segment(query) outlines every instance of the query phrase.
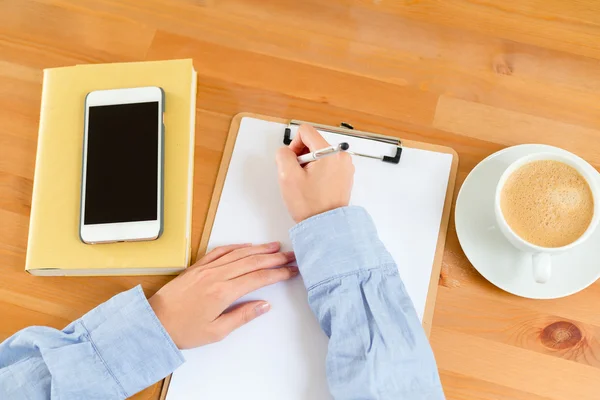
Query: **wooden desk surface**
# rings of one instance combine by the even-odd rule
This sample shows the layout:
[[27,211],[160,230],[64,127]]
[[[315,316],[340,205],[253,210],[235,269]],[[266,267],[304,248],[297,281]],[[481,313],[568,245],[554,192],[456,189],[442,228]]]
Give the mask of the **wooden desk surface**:
[[[166,277],[88,278],[37,278],[24,273],[24,265],[34,165],[43,68],[77,64],[193,57],[198,74],[194,220],[196,244],[204,219],[231,117],[242,111],[335,124],[345,120],[362,129],[455,147],[461,157],[457,188],[480,160],[505,146],[534,142],[556,145],[575,152],[597,167],[600,163],[600,7],[596,1],[476,0],[333,1],[305,0],[134,0],[1,0],[0,5],[0,333],[0,340],[29,325],[47,325],[60,328],[111,296],[141,282],[149,296],[170,279]],[[448,399],[488,400],[598,399],[600,390],[600,282],[569,298],[547,301],[521,299],[496,289],[474,270],[459,247],[453,221],[449,231],[431,339]],[[157,385],[139,394],[138,398],[157,398]]]

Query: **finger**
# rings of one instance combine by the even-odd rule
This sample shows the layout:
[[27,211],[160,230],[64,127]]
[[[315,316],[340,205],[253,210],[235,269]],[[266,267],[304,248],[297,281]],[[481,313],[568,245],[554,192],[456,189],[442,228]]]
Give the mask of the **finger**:
[[297,155],[290,148],[286,147],[281,147],[277,152],[276,157],[276,161],[280,180],[287,180],[304,172],[297,160]]
[[253,301],[238,305],[220,316],[213,322],[215,331],[218,331],[218,336],[222,338],[228,335],[233,331],[237,329],[263,314],[267,313],[271,309],[270,304],[264,301]]
[[234,250],[227,254],[219,258],[205,267],[210,268],[214,268],[223,266],[254,255],[263,254],[269,254],[278,252],[280,248],[280,242],[272,242],[270,243],[239,248]]
[[236,278],[229,281],[231,289],[230,292],[233,298],[237,299],[247,294],[263,287],[287,280],[297,275],[298,275],[298,268],[294,266],[284,267],[258,270]]
[[289,263],[295,260],[295,256],[293,252],[277,252],[279,253],[267,254],[259,254],[250,256],[238,261],[229,264],[225,267],[223,267],[225,279],[232,279],[258,270],[279,267]]
[[296,155],[300,155],[306,146],[312,152],[329,146],[328,142],[327,142],[315,128],[309,125],[304,124],[300,126],[296,135],[293,139],[288,148],[293,151]]
[[246,243],[242,244],[236,244],[224,246],[217,247],[212,250],[204,255],[200,260],[196,262],[193,266],[200,266],[208,264],[216,260],[233,251],[238,249],[252,246],[252,243]]

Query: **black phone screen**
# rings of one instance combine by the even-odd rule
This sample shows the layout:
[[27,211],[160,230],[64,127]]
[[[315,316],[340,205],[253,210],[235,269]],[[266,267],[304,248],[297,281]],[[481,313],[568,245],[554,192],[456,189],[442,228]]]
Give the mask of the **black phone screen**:
[[89,107],[85,195],[84,224],[99,224],[157,220],[159,140],[160,131],[159,124],[159,102],[145,102],[141,103]]

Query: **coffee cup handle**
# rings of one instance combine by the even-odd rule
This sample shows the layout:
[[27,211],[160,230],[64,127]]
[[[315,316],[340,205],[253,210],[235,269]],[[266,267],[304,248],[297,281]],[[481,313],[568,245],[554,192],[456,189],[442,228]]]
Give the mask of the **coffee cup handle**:
[[533,273],[535,281],[542,284],[547,282],[551,276],[551,256],[546,253],[537,253],[532,255],[532,261]]

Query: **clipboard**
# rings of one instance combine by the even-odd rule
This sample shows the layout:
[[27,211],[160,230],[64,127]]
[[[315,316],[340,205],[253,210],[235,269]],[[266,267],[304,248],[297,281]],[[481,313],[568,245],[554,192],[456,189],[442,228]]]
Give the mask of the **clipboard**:
[[[354,129],[352,125],[344,122],[337,126],[333,126],[267,116],[251,113],[240,113],[233,118],[230,127],[213,193],[201,237],[197,255],[197,260],[206,253],[225,182],[242,119],[246,117],[282,124],[288,126],[282,131],[281,144],[289,144],[293,131],[298,128],[301,123],[308,123],[321,131],[344,135],[348,136],[349,140],[353,138],[366,139],[395,146],[393,154],[361,153],[354,152],[354,156],[376,159],[389,164],[401,164],[403,149],[407,148],[424,150],[451,155],[452,158],[437,241],[422,321],[424,329],[429,338],[430,333],[445,243],[458,167],[458,155],[452,148],[377,134]],[[164,381],[160,396],[161,400],[166,399],[167,392],[171,378],[171,374]]]

